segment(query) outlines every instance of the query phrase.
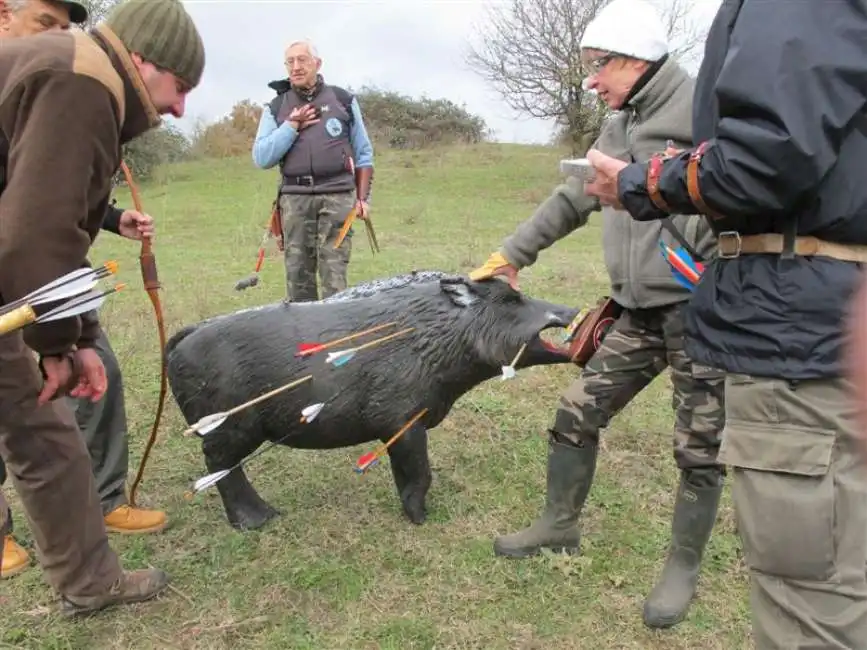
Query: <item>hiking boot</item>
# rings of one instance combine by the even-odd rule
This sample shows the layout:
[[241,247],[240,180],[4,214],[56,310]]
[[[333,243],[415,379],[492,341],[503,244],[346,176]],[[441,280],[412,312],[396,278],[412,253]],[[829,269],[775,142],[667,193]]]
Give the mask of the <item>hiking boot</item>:
[[146,569],[148,570],[124,571],[120,578],[112,586],[107,593],[95,596],[77,598],[73,599],[67,596],[61,597],[61,613],[69,617],[89,615],[109,607],[146,601],[156,596],[168,586],[169,579],[166,573],[157,569]]
[[658,581],[645,602],[643,616],[645,624],[652,628],[668,628],[682,621],[695,594],[703,553],[715,523],[722,486],[722,476],[716,487],[698,487],[691,484],[682,473],[677,494],[672,525],[672,536],[665,565]]
[[528,527],[512,534],[496,537],[494,544],[495,555],[522,558],[537,555],[544,547],[556,552],[579,553],[580,532],[576,523],[591,486],[596,466],[597,446],[587,443],[580,447],[560,443],[551,438],[549,442],[546,505],[542,516]]
[[153,510],[134,508],[128,505],[121,505],[104,517],[107,532],[127,534],[144,534],[161,532],[167,525],[167,518],[164,512]]
[[19,574],[30,566],[30,558],[25,549],[18,545],[11,535],[8,535],[3,538],[2,555],[0,558],[0,578],[7,578]]

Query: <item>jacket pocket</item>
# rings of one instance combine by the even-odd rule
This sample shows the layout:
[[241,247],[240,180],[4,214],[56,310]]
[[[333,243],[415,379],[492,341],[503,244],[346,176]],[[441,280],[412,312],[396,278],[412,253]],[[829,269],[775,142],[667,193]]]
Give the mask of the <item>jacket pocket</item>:
[[793,389],[784,381],[735,375],[726,378],[726,425],[719,453],[719,461],[734,468],[733,493],[738,526],[744,541],[745,560],[751,569],[772,576],[793,580],[826,581],[835,573],[836,553],[835,529],[837,501],[832,460],[835,448],[836,431],[830,424],[836,415],[823,416],[812,387]]

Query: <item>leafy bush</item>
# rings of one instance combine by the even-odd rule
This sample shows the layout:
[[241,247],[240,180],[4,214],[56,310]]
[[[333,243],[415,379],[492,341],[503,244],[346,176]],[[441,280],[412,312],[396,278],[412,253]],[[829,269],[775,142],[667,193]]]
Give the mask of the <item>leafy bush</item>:
[[[138,138],[126,144],[123,148],[123,159],[129,168],[136,182],[149,180],[158,166],[187,159],[190,155],[190,143],[181,131],[169,124],[165,124],[158,128],[147,132]],[[115,182],[123,182],[124,178],[122,170],[118,170]]]
[[253,104],[250,100],[246,99],[235,104],[227,115],[212,124],[199,123],[193,132],[191,149],[194,156],[212,158],[219,158],[250,154],[264,106]]
[[[433,145],[463,143],[476,143],[486,140],[488,133],[486,125],[482,118],[469,113],[463,108],[446,99],[415,99],[393,92],[386,92],[366,87],[356,93],[368,133],[375,146],[405,149],[415,149]],[[218,158],[250,154],[264,105],[257,105],[246,99],[236,104],[227,115],[210,124],[201,123],[195,128],[190,149],[192,156]]]
[[358,99],[369,135],[375,144],[393,148],[404,149],[446,144],[472,144],[484,141],[488,135],[488,130],[483,118],[471,114],[464,108],[447,99],[413,98],[399,93],[364,87],[355,93]]

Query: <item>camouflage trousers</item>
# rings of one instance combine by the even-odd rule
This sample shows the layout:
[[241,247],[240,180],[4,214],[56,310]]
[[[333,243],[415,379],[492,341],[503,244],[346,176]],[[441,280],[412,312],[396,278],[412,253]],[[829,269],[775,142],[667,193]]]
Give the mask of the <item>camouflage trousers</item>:
[[[725,376],[723,372],[694,364],[684,351],[683,329],[681,311],[686,306],[679,304],[650,309],[625,310],[611,328],[599,348],[583,369],[580,377],[571,384],[561,396],[552,432],[554,437],[567,444],[580,445],[586,442],[597,444],[601,430],[642,390],[670,365],[673,388],[672,407],[675,413],[673,437],[674,457],[680,470],[700,475],[711,469],[709,475],[717,475],[724,471],[717,459],[725,417],[724,394]],[[716,476],[708,476],[708,480],[715,480]]]
[[355,192],[349,191],[329,194],[282,194],[279,199],[284,237],[284,260],[286,272],[287,295],[290,301],[298,302],[318,300],[317,281],[317,270],[322,287],[322,298],[327,297],[347,287],[347,271],[350,259],[352,243],[352,231],[348,233],[338,250],[333,247],[346,217],[355,203]]

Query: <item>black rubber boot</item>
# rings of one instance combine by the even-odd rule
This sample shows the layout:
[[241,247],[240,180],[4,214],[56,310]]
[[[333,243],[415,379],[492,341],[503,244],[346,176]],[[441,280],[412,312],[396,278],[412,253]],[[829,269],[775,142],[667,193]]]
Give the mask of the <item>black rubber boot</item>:
[[591,486],[596,465],[597,451],[596,445],[586,443],[581,447],[560,443],[549,437],[546,505],[544,513],[530,526],[517,532],[495,538],[494,551],[496,555],[521,558],[537,555],[543,547],[556,552],[578,553],[580,544],[580,532],[577,524],[580,513]]
[[717,486],[701,487],[691,484],[686,475],[682,473],[676,500],[672,525],[672,536],[667,559],[659,579],[644,604],[644,622],[650,628],[667,628],[675,625],[683,620],[695,593],[703,553],[715,523],[723,481],[722,476],[718,475]]

